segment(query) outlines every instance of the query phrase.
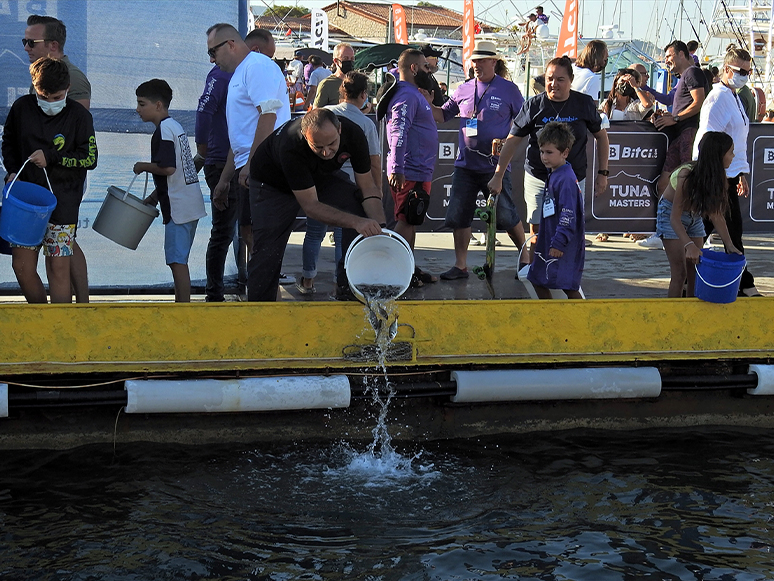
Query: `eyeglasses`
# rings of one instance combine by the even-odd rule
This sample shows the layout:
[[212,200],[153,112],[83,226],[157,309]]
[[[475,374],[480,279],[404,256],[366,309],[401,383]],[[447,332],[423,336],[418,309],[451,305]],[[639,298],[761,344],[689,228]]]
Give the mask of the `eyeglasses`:
[[47,39],[28,39],[25,38],[21,39],[23,46],[28,46],[32,49],[36,43],[47,42]]
[[231,41],[233,41],[233,39],[229,39],[218,44],[207,50],[209,57],[214,58],[218,48]]
[[729,68],[734,71],[739,73],[741,77],[742,76],[745,77],[751,74],[752,70],[753,69],[747,70],[743,69],[739,67],[732,65],[725,65]]

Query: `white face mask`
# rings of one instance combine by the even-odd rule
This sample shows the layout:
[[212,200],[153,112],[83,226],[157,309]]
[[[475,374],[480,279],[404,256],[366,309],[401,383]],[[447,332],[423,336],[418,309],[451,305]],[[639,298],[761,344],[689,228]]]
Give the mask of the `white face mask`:
[[732,70],[733,74],[727,81],[730,88],[737,90],[741,88],[746,85],[748,80],[748,76],[743,76],[736,72]]
[[66,104],[67,93],[64,98],[58,101],[50,102],[44,100],[39,97],[37,99],[38,105],[45,114],[49,116],[54,116],[60,113],[64,108]]

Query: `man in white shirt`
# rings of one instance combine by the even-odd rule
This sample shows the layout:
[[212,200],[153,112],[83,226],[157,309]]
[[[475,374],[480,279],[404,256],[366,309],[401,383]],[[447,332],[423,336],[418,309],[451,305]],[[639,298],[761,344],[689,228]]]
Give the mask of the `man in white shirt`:
[[[731,48],[726,54],[720,83],[714,84],[709,94],[702,104],[699,116],[699,125],[693,145],[693,160],[698,158],[698,146],[702,138],[707,131],[725,132],[732,137],[734,144],[734,157],[727,170],[729,208],[725,216],[730,238],[736,248],[744,252],[742,240],[743,225],[738,196],[749,196],[749,187],[745,174],[749,173],[750,169],[747,157],[747,141],[749,129],[749,120],[737,92],[749,80],[752,64],[750,55],[745,49]],[[745,268],[740,279],[739,296],[761,296],[754,284],[754,276]],[[713,231],[713,223],[705,218],[704,223],[707,236]]]
[[263,54],[251,51],[232,25],[221,23],[210,27],[207,32],[207,44],[210,60],[225,71],[233,73],[229,86],[226,107],[226,115],[231,148],[219,182],[213,192],[213,204],[220,209],[220,205],[228,205],[228,192],[232,179],[237,181],[240,208],[238,214],[240,233],[248,248],[248,256],[252,256],[252,224],[249,199],[249,173],[250,161],[257,147],[271,133],[290,119],[290,109],[287,97],[287,85],[282,71],[272,60]]

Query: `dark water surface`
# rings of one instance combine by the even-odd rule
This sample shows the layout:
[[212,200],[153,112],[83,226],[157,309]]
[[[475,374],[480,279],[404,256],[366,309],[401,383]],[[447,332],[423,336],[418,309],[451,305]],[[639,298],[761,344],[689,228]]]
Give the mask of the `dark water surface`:
[[580,431],[420,444],[380,458],[347,444],[301,444],[271,447],[127,445],[82,448],[71,451],[2,452],[0,456],[0,579],[122,580],[193,579],[422,580],[504,579],[579,580],[640,579],[760,580],[774,578],[772,512],[774,505],[774,436],[770,431],[708,429],[699,431],[600,432]]

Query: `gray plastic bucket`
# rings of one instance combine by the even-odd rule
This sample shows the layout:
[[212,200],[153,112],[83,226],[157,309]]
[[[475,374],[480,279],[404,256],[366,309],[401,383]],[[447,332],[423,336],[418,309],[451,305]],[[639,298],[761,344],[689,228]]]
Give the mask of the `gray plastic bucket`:
[[[106,197],[91,228],[111,240],[127,248],[135,250],[155,218],[159,215],[159,211],[153,206],[144,204],[142,200],[129,192],[137,176],[135,176],[125,191],[115,186],[110,186]],[[147,191],[148,178],[146,173],[145,189],[143,195],[143,200]]]

